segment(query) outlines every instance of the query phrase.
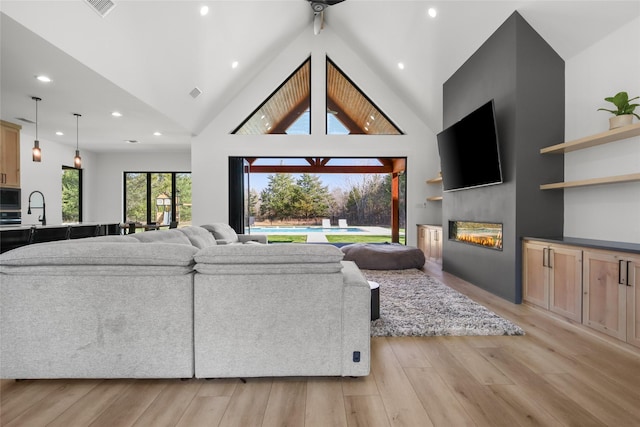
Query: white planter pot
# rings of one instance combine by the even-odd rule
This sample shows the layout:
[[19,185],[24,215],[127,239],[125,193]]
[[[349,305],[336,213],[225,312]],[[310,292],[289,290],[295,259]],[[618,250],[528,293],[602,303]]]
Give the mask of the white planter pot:
[[610,123],[610,130],[632,124],[633,115],[631,114],[624,114],[626,115],[621,115],[612,117],[609,119]]

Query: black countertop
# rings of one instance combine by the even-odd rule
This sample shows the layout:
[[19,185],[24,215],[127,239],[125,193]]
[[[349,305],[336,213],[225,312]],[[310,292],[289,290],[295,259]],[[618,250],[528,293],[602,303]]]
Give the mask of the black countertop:
[[570,237],[561,237],[543,238],[530,236],[532,237],[523,237],[523,240],[532,240],[575,246],[585,247],[595,249],[610,250],[640,254],[640,244],[634,243],[601,240]]

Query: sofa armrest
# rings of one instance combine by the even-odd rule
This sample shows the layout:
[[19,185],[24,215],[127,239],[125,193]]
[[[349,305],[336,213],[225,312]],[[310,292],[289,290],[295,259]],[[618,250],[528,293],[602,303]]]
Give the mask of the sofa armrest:
[[239,234],[241,235],[238,235],[238,241],[242,243],[251,242],[255,242],[259,243],[266,244],[268,243],[268,239],[267,235],[244,234],[243,234]]

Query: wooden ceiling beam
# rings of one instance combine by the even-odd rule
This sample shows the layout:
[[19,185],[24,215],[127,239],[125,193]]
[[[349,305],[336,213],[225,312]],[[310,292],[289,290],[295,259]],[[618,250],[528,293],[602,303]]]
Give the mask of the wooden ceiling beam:
[[258,166],[253,166],[249,169],[251,173],[314,173],[323,174],[330,173],[351,174],[384,173],[393,173],[392,168],[387,166],[343,166],[293,165],[262,165]]

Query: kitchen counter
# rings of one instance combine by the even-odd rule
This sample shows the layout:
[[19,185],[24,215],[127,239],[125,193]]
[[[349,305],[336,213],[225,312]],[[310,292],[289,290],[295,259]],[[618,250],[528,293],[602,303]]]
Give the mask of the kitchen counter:
[[90,223],[85,223],[49,224],[43,226],[42,224],[0,225],[0,253],[33,243],[36,243],[104,235],[120,234],[120,223]]

